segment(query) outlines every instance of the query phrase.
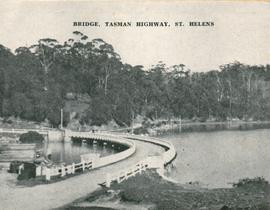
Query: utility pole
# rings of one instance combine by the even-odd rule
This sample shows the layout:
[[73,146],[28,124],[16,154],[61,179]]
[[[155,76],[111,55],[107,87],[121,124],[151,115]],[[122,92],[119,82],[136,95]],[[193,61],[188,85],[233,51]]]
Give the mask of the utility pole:
[[63,109],[61,109],[61,121],[60,128],[62,131],[63,127]]
[[180,123],[179,121],[180,127],[180,132],[182,132],[182,118],[180,114]]
[[132,109],[132,114],[131,118],[132,116],[131,129],[131,134],[135,133],[134,132],[134,111]]

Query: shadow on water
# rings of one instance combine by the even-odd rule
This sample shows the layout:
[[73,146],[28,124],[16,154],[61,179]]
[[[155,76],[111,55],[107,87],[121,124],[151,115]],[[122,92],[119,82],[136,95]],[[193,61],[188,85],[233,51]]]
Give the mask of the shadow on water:
[[126,147],[117,144],[113,144],[103,141],[96,141],[92,139],[88,139],[72,138],[73,139],[69,142],[49,142],[46,149],[47,151],[49,150],[51,154],[51,159],[54,163],[58,164],[59,163],[63,163],[70,164],[80,162],[80,156],[86,154],[98,154],[102,157],[116,153],[120,152],[126,149]]

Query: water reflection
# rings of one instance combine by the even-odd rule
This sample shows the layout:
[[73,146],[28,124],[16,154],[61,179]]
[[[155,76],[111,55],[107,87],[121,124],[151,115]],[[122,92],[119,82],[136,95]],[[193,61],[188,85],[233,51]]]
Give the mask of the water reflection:
[[73,141],[67,142],[55,142],[51,141],[53,142],[47,142],[45,143],[44,148],[45,154],[51,154],[51,160],[55,163],[57,164],[64,163],[68,164],[80,162],[80,155],[87,154],[92,154],[96,153],[100,154],[101,157],[109,155],[114,153],[114,149],[108,145],[104,146],[103,144],[96,144],[98,143],[93,144],[85,142],[80,141],[80,142]]

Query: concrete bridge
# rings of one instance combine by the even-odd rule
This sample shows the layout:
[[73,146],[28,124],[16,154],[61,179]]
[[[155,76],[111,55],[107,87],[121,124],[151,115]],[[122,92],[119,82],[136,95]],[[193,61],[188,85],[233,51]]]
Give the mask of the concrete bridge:
[[156,139],[131,135],[115,134],[102,133],[98,134],[67,131],[65,136],[66,140],[72,137],[90,138],[90,139],[99,137],[103,140],[116,141],[121,142],[129,146],[128,152],[123,153],[119,155],[122,152],[110,156],[98,167],[82,174],[68,178],[58,182],[39,185],[33,187],[21,186],[17,186],[12,179],[7,180],[0,175],[0,209],[6,210],[25,209],[45,210],[60,207],[85,196],[101,187],[100,184],[105,184],[108,188],[113,181],[120,182],[148,168],[157,168],[161,169],[176,157],[176,152],[174,148],[170,143]]

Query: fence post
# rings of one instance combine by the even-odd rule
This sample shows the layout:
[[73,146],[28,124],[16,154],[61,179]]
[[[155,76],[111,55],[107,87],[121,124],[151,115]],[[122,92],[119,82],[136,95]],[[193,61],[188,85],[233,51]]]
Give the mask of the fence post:
[[51,179],[50,174],[50,169],[48,168],[46,168],[46,180],[49,181],[50,181],[50,177]]
[[84,172],[85,168],[85,161],[83,160],[81,161],[82,165],[82,169]]
[[20,175],[21,174],[23,169],[24,169],[24,164],[21,164],[19,167],[18,175],[19,174]]
[[142,173],[142,169],[143,165],[142,163],[139,163],[139,173],[141,174]]
[[75,172],[75,163],[72,163],[72,169],[71,173],[74,174]]
[[107,172],[106,179],[106,187],[109,188],[111,183],[111,175],[108,173]]
[[65,176],[66,174],[65,168],[62,164],[61,171],[61,177]]

